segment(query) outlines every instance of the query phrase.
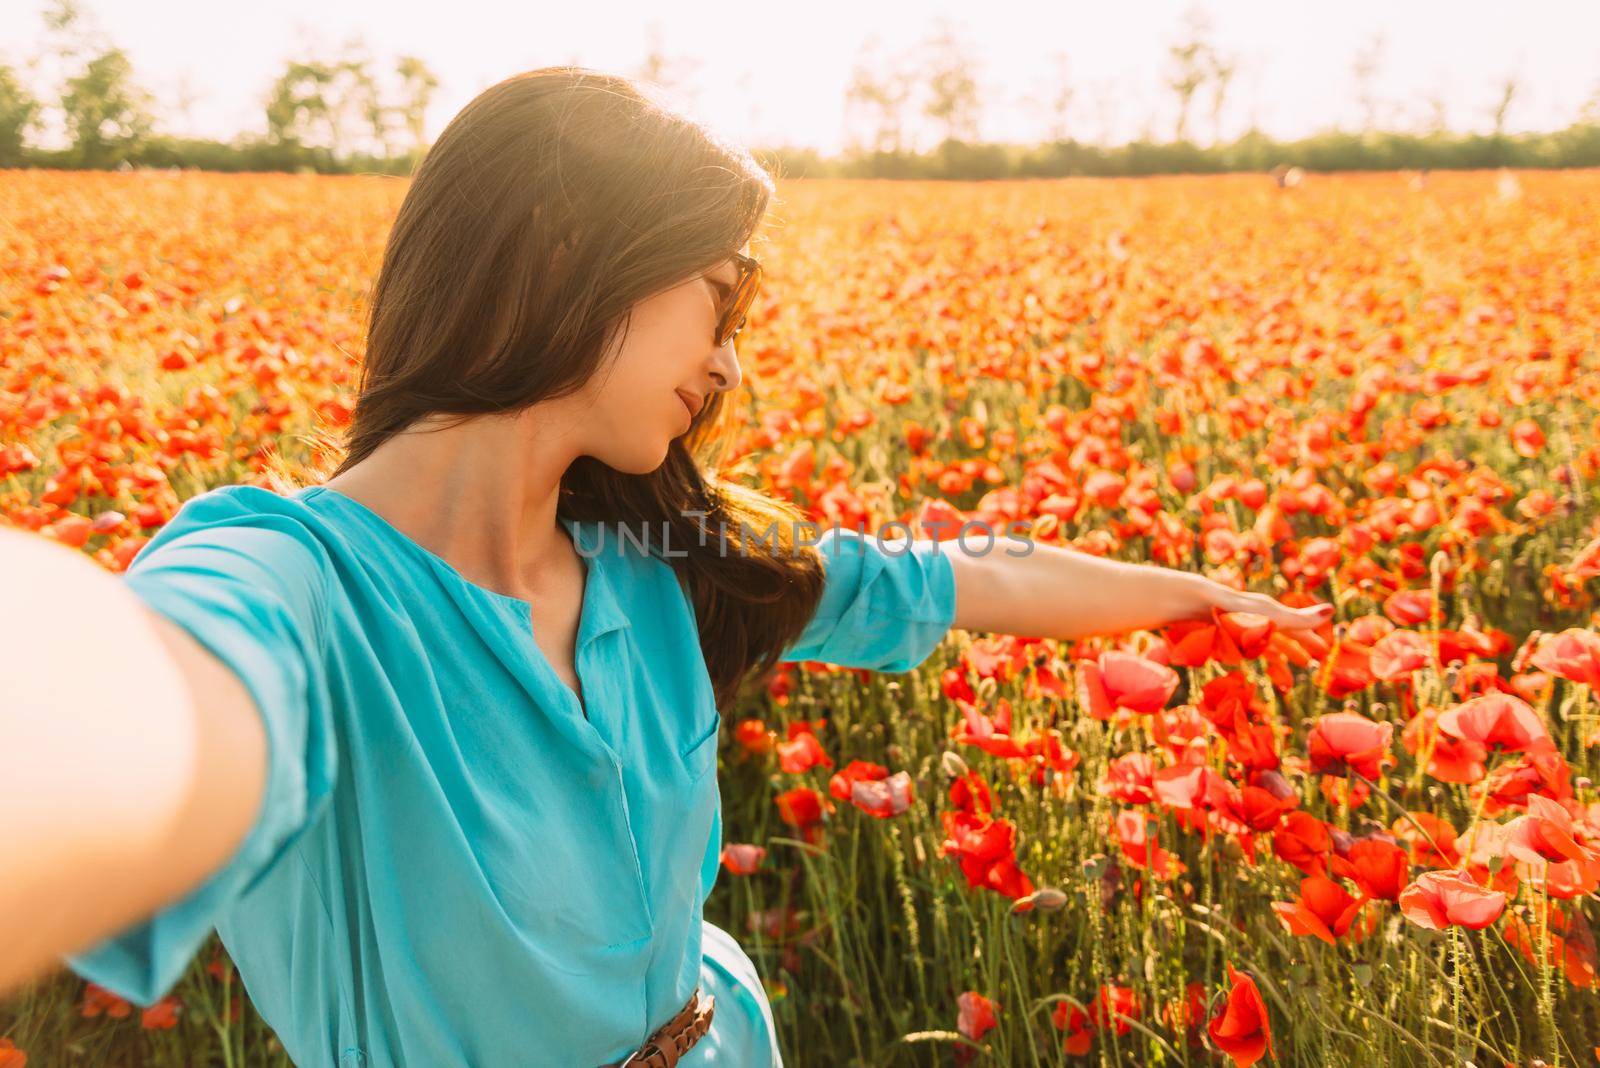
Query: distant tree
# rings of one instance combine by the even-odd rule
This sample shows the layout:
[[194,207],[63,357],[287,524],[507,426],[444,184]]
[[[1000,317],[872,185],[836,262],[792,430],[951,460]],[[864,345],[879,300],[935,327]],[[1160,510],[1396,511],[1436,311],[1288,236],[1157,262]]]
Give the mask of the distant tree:
[[76,165],[91,168],[112,166],[131,159],[153,128],[152,101],[148,93],[134,84],[131,63],[122,49],[113,48],[91,59],[81,73],[67,80],[59,103],[71,141],[71,157]]
[[42,109],[39,101],[27,89],[10,66],[0,65],[0,166],[16,166],[22,163],[28,136],[37,126]]
[[179,119],[186,130],[193,126],[193,106],[204,96],[195,86],[189,72],[183,71],[177,76],[174,92],[174,101],[170,108],[170,113]]
[[439,80],[421,59],[413,56],[401,56],[395,70],[401,81],[401,98],[396,108],[409,137],[411,149],[420,153],[426,146],[425,121],[427,108],[439,84]]
[[265,106],[269,142],[305,148],[325,148],[334,159],[343,159],[359,146],[358,135],[363,128],[371,135],[365,147],[378,154],[387,155],[393,110],[384,100],[364,49],[357,38],[350,40],[338,57],[289,62],[267,92]]
[[324,122],[329,106],[326,91],[332,80],[332,72],[323,63],[290,61],[269,89],[265,103],[268,139],[271,143],[297,147],[304,146],[313,135],[314,128]]
[[397,110],[385,97],[379,82],[372,69],[372,61],[363,48],[358,52],[354,51],[336,65],[334,88],[347,99],[343,100],[350,122],[359,129],[363,125],[370,134],[373,153],[382,158],[390,157]]
[[1178,111],[1173,139],[1180,142],[1187,139],[1187,130],[1190,108],[1195,95],[1211,76],[1214,52],[1207,39],[1210,31],[1209,17],[1203,8],[1191,7],[1186,12],[1180,27],[1179,40],[1168,48],[1169,69],[1166,84],[1178,98]]
[[647,25],[645,54],[632,73],[635,78],[652,83],[676,98],[680,104],[692,107],[697,95],[692,79],[696,64],[686,55],[669,53],[666,48],[661,22],[653,20]]
[[859,50],[846,91],[845,102],[847,116],[858,117],[867,130],[865,137],[858,139],[874,152],[901,152],[905,146],[905,111],[910,95],[911,79],[897,70],[887,70],[879,58],[880,41],[875,36],[867,40]]
[[1066,52],[1057,51],[1052,54],[1049,61],[1049,73],[1044,91],[1041,96],[1046,117],[1046,132],[1051,141],[1062,141],[1067,139],[1071,128],[1069,120],[1076,95],[1076,89],[1071,77],[1071,66]]
[[51,0],[42,13],[42,18],[54,52],[65,61],[73,62],[104,44],[95,41],[96,33],[89,17],[77,0]]
[[1600,83],[1597,83],[1594,89],[1579,110],[1577,118],[1578,123],[1588,125],[1600,125]]
[[1352,58],[1351,71],[1356,88],[1356,96],[1360,109],[1360,128],[1364,131],[1374,130],[1378,121],[1379,104],[1374,84],[1381,69],[1386,44],[1382,31],[1373,33]]
[[1448,129],[1448,103],[1447,96],[1443,91],[1435,90],[1424,97],[1426,112],[1423,124],[1423,132],[1435,135],[1445,133]]
[[1097,121],[1096,144],[1109,145],[1114,138],[1119,110],[1126,97],[1124,92],[1110,79],[1096,80],[1091,94]]
[[963,45],[961,37],[947,19],[942,19],[924,44],[929,89],[922,113],[941,129],[945,140],[972,141],[977,139],[980,102],[976,61]]
[[1506,77],[1500,86],[1498,99],[1492,111],[1494,137],[1499,137],[1503,135],[1505,128],[1507,116],[1513,101],[1519,90],[1519,84],[1516,76],[1512,75]]
[[1221,114],[1232,81],[1238,71],[1238,60],[1233,57],[1226,57],[1218,53],[1213,53],[1210,58],[1211,64],[1209,74],[1211,89],[1211,103],[1210,114],[1213,144],[1221,141]]

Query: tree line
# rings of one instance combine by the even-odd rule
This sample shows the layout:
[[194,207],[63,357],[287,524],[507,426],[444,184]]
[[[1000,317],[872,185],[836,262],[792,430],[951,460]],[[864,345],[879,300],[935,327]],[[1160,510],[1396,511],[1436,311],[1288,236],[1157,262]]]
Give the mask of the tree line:
[[[862,44],[845,96],[847,147],[836,153],[782,146],[754,150],[780,176],[959,180],[1268,171],[1293,166],[1308,171],[1600,167],[1600,90],[1567,128],[1548,132],[1509,134],[1506,121],[1520,95],[1519,82],[1509,75],[1497,84],[1490,133],[1457,133],[1445,127],[1443,99],[1429,98],[1433,118],[1422,131],[1404,132],[1382,128],[1393,109],[1373,91],[1383,52],[1382,36],[1372,38],[1350,64],[1362,126],[1288,141],[1273,139],[1254,127],[1231,140],[1220,137],[1221,117],[1241,64],[1212,43],[1205,11],[1191,7],[1168,50],[1163,88],[1172,94],[1174,120],[1169,134],[1148,118],[1137,139],[1113,146],[1083,139],[1088,109],[1063,52],[1052,57],[1051,77],[1023,102],[1043,118],[1045,139],[1027,144],[980,140],[977,121],[986,97],[977,65],[957,28],[942,18],[917,49],[886,56],[876,38]],[[60,74],[52,101],[36,95],[16,68],[0,62],[0,166],[99,169],[146,167],[241,171],[410,174],[426,149],[425,115],[440,83],[423,59],[408,55],[380,64],[355,40],[336,55],[288,60],[262,95],[262,130],[221,141],[172,135],[159,129],[153,95],[141,87],[128,54],[98,33],[77,0],[56,0],[44,13],[47,46],[29,67],[53,66]],[[687,99],[694,97],[692,60],[668,54],[654,23],[646,55],[631,75]],[[33,141],[48,119],[63,131],[65,146],[45,149]],[[1202,145],[1197,132],[1209,116],[1211,137]]]

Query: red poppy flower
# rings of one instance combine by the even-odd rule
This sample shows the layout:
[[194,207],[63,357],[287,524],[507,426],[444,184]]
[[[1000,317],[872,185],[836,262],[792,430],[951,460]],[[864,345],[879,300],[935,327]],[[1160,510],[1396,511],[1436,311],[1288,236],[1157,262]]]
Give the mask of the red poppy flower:
[[83,1017],[92,1018],[103,1014],[113,1018],[121,1018],[129,1016],[133,1007],[130,1002],[95,982],[89,981],[85,986],[83,1002],[80,1011]]
[[1409,864],[1406,850],[1395,844],[1381,839],[1362,839],[1355,842],[1344,855],[1333,855],[1329,862],[1333,873],[1356,883],[1366,897],[1383,900],[1396,901],[1409,878]]
[[833,767],[833,761],[823,749],[815,734],[808,730],[798,732],[789,740],[777,743],[776,748],[779,758],[779,764],[782,771],[795,774],[802,773],[816,766]]
[[1247,785],[1240,789],[1235,803],[1230,814],[1251,831],[1261,833],[1273,831],[1287,814],[1298,807],[1299,797],[1292,793],[1280,798],[1261,786]]
[[1420,712],[1407,722],[1402,731],[1402,743],[1410,755],[1417,756],[1424,752],[1428,753],[1427,773],[1439,781],[1469,785],[1482,779],[1486,770],[1487,749],[1478,743],[1452,737],[1440,731],[1437,725],[1438,715],[1437,710],[1430,708]]
[[1080,762],[1079,754],[1065,746],[1058,730],[1052,728],[1041,732],[1025,742],[1023,747],[1031,764],[1030,779],[1037,786],[1044,786],[1048,776],[1062,777],[1072,771]]
[[735,740],[742,748],[751,753],[763,753],[771,750],[776,742],[776,733],[767,729],[763,721],[757,718],[744,718],[739,720],[735,726],[734,733]]
[[939,856],[954,855],[970,887],[990,889],[1015,900],[1033,892],[1034,886],[1018,866],[1015,855],[1015,826],[1011,821],[972,814],[946,811],[942,814],[947,836],[938,849]]
[[951,735],[957,743],[973,745],[1001,758],[1020,758],[1026,756],[1026,751],[1011,735],[1012,709],[1009,700],[1002,698],[996,703],[996,713],[992,716],[979,712],[975,705],[959,702],[963,715],[963,721]]
[[1342,775],[1348,770],[1367,779],[1377,779],[1383,763],[1390,759],[1389,748],[1393,733],[1393,724],[1375,722],[1357,713],[1341,712],[1319,716],[1308,735],[1308,752],[1313,772]]
[[965,672],[957,668],[949,668],[941,673],[941,690],[947,698],[954,700],[964,700],[970,703],[976,703],[977,697],[968,680]]
[[832,804],[826,801],[818,791],[809,787],[797,787],[777,795],[774,799],[782,822],[802,831],[804,840],[813,842],[825,813],[832,810]]
[[753,874],[759,867],[767,852],[766,847],[748,843],[727,843],[721,852],[721,861],[731,874],[741,876]]
[[1438,730],[1452,737],[1476,743],[1488,749],[1498,747],[1511,751],[1522,751],[1539,742],[1549,742],[1548,731],[1533,708],[1519,698],[1507,693],[1497,692],[1469,700],[1441,714],[1438,719]]
[[[1542,940],[1537,930],[1539,911],[1537,907],[1532,910],[1533,924],[1514,913],[1507,915],[1504,931],[1507,942],[1521,951],[1528,961],[1537,967],[1543,963],[1563,969],[1569,981],[1579,988],[1591,990],[1600,988],[1595,940],[1581,911],[1575,909],[1568,915],[1552,902],[1544,917],[1547,930]],[[1542,944],[1546,947],[1542,962],[1537,947]]]
[[1142,1018],[1142,1006],[1137,991],[1130,987],[1106,984],[1102,985],[1090,1008],[1091,1019],[1096,1028],[1103,1029],[1111,1026],[1117,1035],[1124,1035],[1132,1031],[1126,1019],[1138,1020]]
[[1224,732],[1234,729],[1239,723],[1259,723],[1265,719],[1267,708],[1252,682],[1242,672],[1232,671],[1202,685],[1199,708],[1204,717]]
[[1387,681],[1407,678],[1411,673],[1428,665],[1432,657],[1432,647],[1427,637],[1415,631],[1397,629],[1379,640],[1372,648],[1370,655],[1370,665],[1372,673],[1376,678]]
[[1301,811],[1292,811],[1284,817],[1281,824],[1273,833],[1273,850],[1276,855],[1308,875],[1322,874],[1326,871],[1328,855],[1332,848],[1332,841],[1327,825],[1308,813]]
[[1169,667],[1142,656],[1116,650],[1108,650],[1100,654],[1097,661],[1078,661],[1077,666],[1078,694],[1080,705],[1096,719],[1110,720],[1119,709],[1142,715],[1152,714],[1165,706],[1180,682],[1180,677]]
[[[1349,935],[1368,898],[1353,896],[1332,880],[1320,875],[1313,875],[1302,880],[1299,898],[1291,902],[1273,902],[1271,906],[1288,932],[1298,936],[1314,936],[1334,946],[1336,939]],[[1352,940],[1360,940],[1367,933],[1366,929],[1356,928]]]
[[1213,662],[1232,666],[1260,657],[1266,649],[1274,631],[1274,625],[1267,616],[1249,612],[1227,612],[1214,607],[1208,620],[1188,620],[1175,623],[1166,628],[1165,635],[1172,647],[1171,663],[1186,666],[1200,666]]
[[1124,857],[1133,868],[1151,871],[1156,878],[1166,880],[1174,878],[1185,871],[1186,867],[1178,857],[1161,847],[1149,837],[1148,823],[1153,817],[1139,810],[1127,810],[1118,814],[1113,823],[1113,836],[1117,841]]
[[1183,996],[1168,1002],[1163,1012],[1163,1018],[1174,1031],[1185,1035],[1190,1046],[1198,1046],[1201,1041],[1201,1029],[1205,1024],[1207,1001],[1204,984],[1198,981],[1191,981],[1186,984]]
[[1152,780],[1157,802],[1163,807],[1174,810],[1210,809],[1228,800],[1230,784],[1211,768],[1203,765],[1179,765],[1157,771]]
[[1087,1013],[1077,1006],[1068,1002],[1063,1001],[1057,1003],[1052,1012],[1051,1021],[1057,1029],[1066,1032],[1064,1051],[1070,1055],[1079,1056],[1087,1055],[1091,1047],[1093,1031],[1093,1026]]
[[913,786],[908,772],[903,770],[878,780],[857,779],[851,785],[849,800],[855,806],[875,818],[885,819],[899,815],[909,809],[913,798]]
[[141,1013],[141,1028],[148,1030],[170,1030],[177,1026],[179,1016],[182,1010],[182,1003],[176,995],[167,995],[153,1005],[143,1009]]
[[846,801],[850,800],[853,783],[857,781],[871,781],[885,779],[889,775],[887,767],[868,761],[853,759],[846,766],[833,774],[829,780],[829,792],[832,797]]
[[969,770],[951,782],[949,789],[949,797],[952,805],[957,812],[987,814],[992,812],[994,806],[992,792],[983,778],[977,773]]
[[1207,1031],[1216,1047],[1230,1057],[1237,1068],[1247,1068],[1272,1051],[1270,1021],[1264,1002],[1252,977],[1235,969],[1230,962],[1227,966],[1231,987],[1222,1010],[1207,1024]]
[[1319,791],[1332,809],[1347,809],[1354,810],[1360,808],[1370,796],[1370,788],[1365,781],[1325,775],[1319,778]]
[[1580,628],[1570,628],[1553,635],[1546,635],[1541,639],[1537,650],[1530,658],[1530,662],[1539,669],[1568,680],[1586,685],[1593,689],[1600,689],[1600,635]]
[[1236,730],[1225,736],[1229,760],[1252,772],[1276,770],[1281,763],[1277,748],[1277,739],[1270,727],[1263,724],[1241,724]]
[[1402,913],[1413,923],[1432,930],[1444,930],[1453,924],[1472,929],[1482,929],[1492,924],[1503,913],[1507,896],[1502,892],[1485,889],[1459,871],[1431,871],[1423,874],[1402,892],[1399,900]]
[[1153,716],[1150,724],[1152,738],[1170,754],[1174,762],[1182,762],[1198,754],[1197,762],[1202,762],[1208,742],[1208,723],[1197,707],[1191,704],[1185,704],[1161,710]]
[[1428,622],[1434,602],[1432,591],[1425,589],[1402,590],[1390,595],[1383,604],[1383,612],[1393,622],[1403,627]]
[[1098,785],[1099,792],[1127,804],[1143,804],[1151,802],[1154,797],[1153,782],[1154,762],[1149,754],[1140,752],[1126,754],[1110,761]]
[[1527,814],[1511,820],[1507,830],[1507,851],[1518,860],[1536,865],[1546,862],[1582,861],[1591,862],[1600,857],[1599,853],[1579,843],[1576,836],[1578,832],[1571,813],[1560,803],[1538,794],[1530,794],[1527,799]]
[[1515,758],[1495,767],[1479,788],[1489,793],[1484,809],[1486,815],[1493,816],[1507,808],[1525,806],[1529,797],[1537,792],[1558,801],[1572,796],[1570,765],[1549,740],[1536,740]]
[[974,1041],[980,1040],[982,1036],[997,1025],[997,1003],[974,991],[967,991],[958,996],[958,1029],[962,1035]]

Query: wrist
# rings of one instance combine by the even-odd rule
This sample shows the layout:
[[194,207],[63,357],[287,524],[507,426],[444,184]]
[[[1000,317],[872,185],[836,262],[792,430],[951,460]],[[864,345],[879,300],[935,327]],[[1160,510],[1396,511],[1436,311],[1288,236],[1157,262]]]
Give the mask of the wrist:
[[1188,581],[1184,585],[1182,604],[1183,619],[1208,619],[1214,609],[1231,610],[1232,599],[1237,592],[1201,574],[1194,572],[1183,572]]

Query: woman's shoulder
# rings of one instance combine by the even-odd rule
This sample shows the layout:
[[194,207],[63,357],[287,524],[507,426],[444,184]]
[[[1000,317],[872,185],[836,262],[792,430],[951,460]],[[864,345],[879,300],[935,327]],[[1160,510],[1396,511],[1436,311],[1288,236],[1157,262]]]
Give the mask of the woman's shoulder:
[[192,553],[202,548],[233,553],[256,563],[321,572],[330,566],[332,552],[343,539],[335,527],[305,500],[306,489],[287,494],[251,484],[225,484],[208,489],[183,500],[178,509],[138,552],[129,568],[129,576],[170,558],[177,549]]
[[312,513],[304,497],[318,487],[303,487],[290,493],[281,493],[263,486],[247,483],[234,483],[214,486],[184,500],[175,516],[204,517],[242,516],[259,513],[266,514],[304,515]]

